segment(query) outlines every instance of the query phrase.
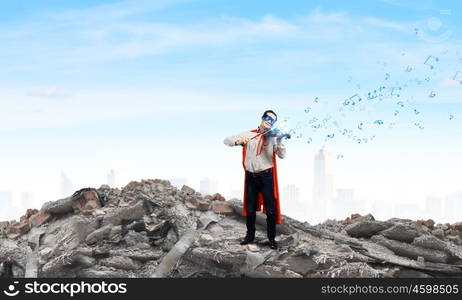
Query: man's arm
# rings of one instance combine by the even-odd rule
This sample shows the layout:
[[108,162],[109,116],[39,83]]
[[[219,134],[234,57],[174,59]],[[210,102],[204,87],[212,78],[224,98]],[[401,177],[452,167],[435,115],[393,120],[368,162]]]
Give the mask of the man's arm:
[[242,145],[238,142],[242,142],[246,137],[248,140],[249,136],[249,132],[242,132],[236,135],[229,136],[224,139],[224,144],[230,146],[230,147],[238,145]]
[[282,144],[282,139],[277,138],[273,148],[274,153],[275,151],[277,155],[277,156],[282,159],[285,157],[286,153],[286,148],[284,144]]

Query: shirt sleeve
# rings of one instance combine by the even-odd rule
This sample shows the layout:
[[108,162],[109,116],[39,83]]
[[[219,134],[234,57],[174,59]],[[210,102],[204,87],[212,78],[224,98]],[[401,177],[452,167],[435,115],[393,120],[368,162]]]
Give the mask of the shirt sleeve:
[[280,141],[279,141],[274,144],[273,151],[276,152],[277,156],[282,159],[285,157],[286,153],[286,148],[284,144]]
[[241,132],[241,133],[234,135],[229,136],[224,139],[224,144],[230,146],[230,147],[235,146],[235,142],[243,138],[244,137],[249,137],[249,133],[247,132]]

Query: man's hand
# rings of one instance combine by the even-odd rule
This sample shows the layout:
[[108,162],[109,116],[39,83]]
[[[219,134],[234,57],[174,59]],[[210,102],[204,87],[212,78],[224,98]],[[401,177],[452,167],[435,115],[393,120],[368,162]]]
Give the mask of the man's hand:
[[240,145],[244,146],[249,142],[249,138],[245,137],[241,139],[240,139],[235,142],[235,145]]

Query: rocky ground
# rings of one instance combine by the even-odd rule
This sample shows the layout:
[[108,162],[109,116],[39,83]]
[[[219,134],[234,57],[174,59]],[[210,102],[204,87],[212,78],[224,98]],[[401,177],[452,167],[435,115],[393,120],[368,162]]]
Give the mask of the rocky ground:
[[122,189],[112,189],[104,185],[97,189],[87,188],[77,191],[70,197],[45,203],[40,210],[30,210],[18,221],[0,222],[0,277],[228,277],[462,277],[462,223],[448,224],[436,224],[431,220],[392,219],[385,221],[376,221],[372,215],[354,215],[342,221],[330,220],[315,226],[283,216],[283,224],[278,225],[279,250],[271,250],[266,244],[265,215],[257,215],[257,235],[255,244],[240,246],[239,241],[245,234],[245,219],[240,214],[242,207],[240,201],[235,199],[227,201],[219,194],[202,196],[186,185],[180,190],[170,185],[169,181],[149,179],[130,183]]

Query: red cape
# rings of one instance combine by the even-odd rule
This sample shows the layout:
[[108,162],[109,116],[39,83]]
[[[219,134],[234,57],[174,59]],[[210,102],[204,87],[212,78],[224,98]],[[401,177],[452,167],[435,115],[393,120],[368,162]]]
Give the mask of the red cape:
[[[275,204],[276,220],[276,224],[281,224],[282,220],[280,210],[280,201],[278,185],[277,169],[276,160],[276,154],[277,153],[273,152],[273,173],[272,171],[274,187]],[[263,213],[267,214],[266,213],[266,208],[263,199],[263,195],[259,192],[258,197],[256,210],[261,211],[263,206]],[[245,178],[244,180],[244,188],[243,203],[242,216],[246,216],[246,204],[247,206],[246,197],[246,189]],[[246,171],[245,166],[246,151],[246,147],[242,147],[243,149],[243,158],[242,163],[245,171]],[[250,130],[253,132],[257,132],[257,130]]]

